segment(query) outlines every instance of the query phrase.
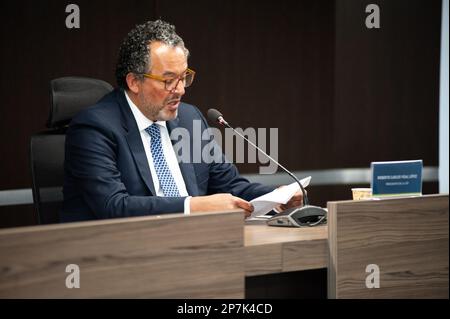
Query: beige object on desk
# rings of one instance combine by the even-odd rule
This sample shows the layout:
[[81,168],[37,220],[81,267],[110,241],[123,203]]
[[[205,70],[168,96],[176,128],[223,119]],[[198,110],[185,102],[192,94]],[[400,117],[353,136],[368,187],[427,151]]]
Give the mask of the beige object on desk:
[[352,188],[353,201],[354,200],[362,200],[373,197],[372,196],[372,189],[370,188]]

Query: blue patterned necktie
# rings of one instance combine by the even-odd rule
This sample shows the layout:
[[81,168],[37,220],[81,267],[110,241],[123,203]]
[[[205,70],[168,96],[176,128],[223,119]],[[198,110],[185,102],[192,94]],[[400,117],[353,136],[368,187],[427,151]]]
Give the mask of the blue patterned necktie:
[[179,197],[180,195],[177,186],[166,161],[163,151],[161,139],[160,126],[155,123],[146,128],[146,132],[150,135],[151,139],[151,151],[154,165],[161,189],[166,197]]

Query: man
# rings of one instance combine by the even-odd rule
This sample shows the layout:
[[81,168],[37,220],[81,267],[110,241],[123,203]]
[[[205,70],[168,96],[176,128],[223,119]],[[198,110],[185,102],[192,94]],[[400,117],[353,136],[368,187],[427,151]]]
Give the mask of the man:
[[[225,161],[222,153],[219,162],[202,161],[198,163],[192,160],[179,162],[169,134],[179,127],[189,131],[188,145],[194,142],[193,126],[195,122],[200,123],[202,132],[208,127],[205,119],[196,107],[180,102],[186,88],[192,83],[195,72],[188,68],[188,52],[183,41],[175,32],[175,27],[160,20],[136,26],[126,37],[121,45],[116,71],[116,77],[119,88],[108,94],[95,105],[79,113],[72,121],[68,129],[66,139],[65,163],[64,201],[61,217],[62,222],[183,212],[188,215],[201,211],[220,211],[241,208],[247,217],[253,209],[250,200],[273,190],[273,188],[250,182],[240,176],[235,166]],[[298,192],[287,206],[300,205],[302,198]],[[200,146],[204,147],[208,141],[202,140]]]

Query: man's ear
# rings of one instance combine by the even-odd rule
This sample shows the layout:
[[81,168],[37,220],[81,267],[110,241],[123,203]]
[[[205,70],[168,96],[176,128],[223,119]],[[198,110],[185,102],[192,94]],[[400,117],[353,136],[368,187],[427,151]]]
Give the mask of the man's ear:
[[126,75],[126,82],[128,86],[129,90],[135,94],[138,94],[140,90],[140,82],[142,81],[133,74],[131,72]]

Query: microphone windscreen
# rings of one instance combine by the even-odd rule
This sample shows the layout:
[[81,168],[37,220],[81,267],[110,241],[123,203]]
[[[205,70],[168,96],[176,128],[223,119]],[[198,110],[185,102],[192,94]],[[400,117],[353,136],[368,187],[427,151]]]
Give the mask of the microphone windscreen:
[[223,116],[218,110],[214,109],[209,109],[207,112],[207,116],[210,122],[215,123],[217,122],[219,117]]

